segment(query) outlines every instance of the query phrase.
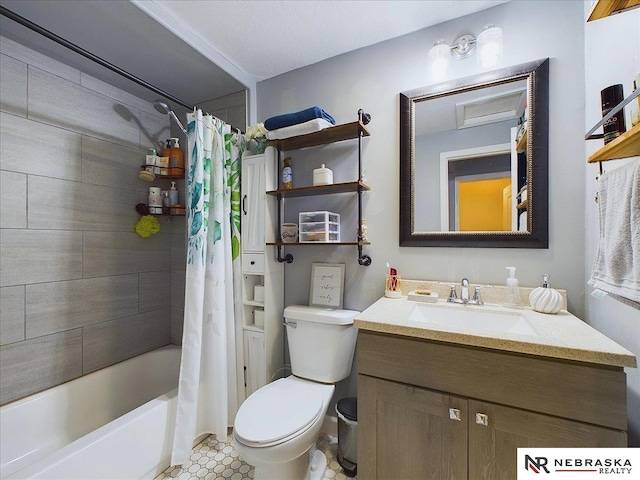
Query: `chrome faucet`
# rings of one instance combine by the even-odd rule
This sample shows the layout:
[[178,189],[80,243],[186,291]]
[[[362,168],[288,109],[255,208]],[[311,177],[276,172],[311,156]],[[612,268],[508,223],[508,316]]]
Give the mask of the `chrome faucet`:
[[461,282],[461,293],[460,298],[463,302],[464,303],[468,303],[469,299],[469,282],[467,278],[463,278]]
[[474,286],[474,293],[473,298],[469,298],[469,288],[470,286],[468,278],[463,278],[461,282],[461,286],[460,297],[458,297],[455,284],[450,284],[451,289],[449,297],[447,302],[454,303],[466,304],[479,305],[484,305],[480,293],[482,287],[478,285]]

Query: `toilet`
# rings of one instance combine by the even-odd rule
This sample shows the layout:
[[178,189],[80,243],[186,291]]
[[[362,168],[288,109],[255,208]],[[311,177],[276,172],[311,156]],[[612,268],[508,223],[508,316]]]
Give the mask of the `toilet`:
[[323,478],[327,462],[325,455],[314,447],[335,389],[335,383],[350,375],[356,342],[357,330],[353,325],[354,318],[360,312],[349,310],[339,310],[293,305],[285,308],[284,313],[291,363],[292,375],[268,384],[256,391],[245,400],[236,414],[233,431],[234,445],[240,456],[249,464],[255,467],[254,480],[317,480]]

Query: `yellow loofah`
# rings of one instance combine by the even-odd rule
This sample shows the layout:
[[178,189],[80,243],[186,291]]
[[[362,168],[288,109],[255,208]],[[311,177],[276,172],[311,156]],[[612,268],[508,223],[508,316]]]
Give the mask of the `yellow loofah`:
[[146,215],[141,217],[138,221],[135,226],[135,230],[138,235],[144,238],[146,238],[159,232],[160,228],[160,224],[154,215]]

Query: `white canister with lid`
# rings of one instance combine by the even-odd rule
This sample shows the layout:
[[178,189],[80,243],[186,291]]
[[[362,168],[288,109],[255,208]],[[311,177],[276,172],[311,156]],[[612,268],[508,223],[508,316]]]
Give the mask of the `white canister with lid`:
[[325,167],[325,164],[322,164],[320,168],[313,170],[313,186],[328,185],[333,184],[333,173],[330,169]]
[[161,188],[153,186],[154,187],[149,187],[148,204],[149,206],[153,206],[162,207],[162,205]]

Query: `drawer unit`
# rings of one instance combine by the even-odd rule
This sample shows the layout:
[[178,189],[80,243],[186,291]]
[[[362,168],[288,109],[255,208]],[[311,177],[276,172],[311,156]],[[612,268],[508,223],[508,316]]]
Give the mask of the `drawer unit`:
[[242,271],[245,273],[263,274],[265,271],[265,257],[264,253],[244,253],[242,256]]
[[299,243],[329,242],[340,242],[340,215],[338,214],[326,211],[320,211],[316,212],[301,212],[299,215]]

